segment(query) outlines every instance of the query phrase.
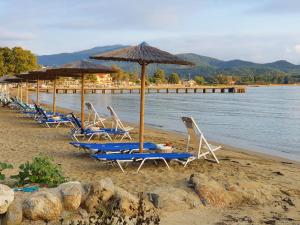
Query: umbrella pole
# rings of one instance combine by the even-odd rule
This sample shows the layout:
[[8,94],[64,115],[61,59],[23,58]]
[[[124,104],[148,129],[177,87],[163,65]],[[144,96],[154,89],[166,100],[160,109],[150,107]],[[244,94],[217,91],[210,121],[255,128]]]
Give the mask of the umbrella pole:
[[19,84],[17,84],[17,95],[16,97],[19,101]]
[[81,81],[81,119],[82,127],[84,127],[84,74],[82,74]]
[[26,103],[29,104],[29,89],[28,80],[26,80]]
[[22,81],[20,84],[20,101],[23,102],[23,98],[22,87]]
[[145,94],[145,77],[146,65],[144,62],[141,66],[141,84],[140,101],[140,119],[139,136],[139,152],[141,153],[143,152],[144,134],[144,112]]
[[36,104],[39,104],[39,79],[37,79],[37,83],[36,94]]
[[53,81],[53,108],[52,110],[55,114],[56,110],[56,75]]

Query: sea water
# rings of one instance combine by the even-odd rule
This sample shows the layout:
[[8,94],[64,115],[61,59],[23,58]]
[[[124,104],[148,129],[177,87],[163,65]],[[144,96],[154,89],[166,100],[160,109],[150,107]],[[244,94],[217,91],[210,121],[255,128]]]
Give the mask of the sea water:
[[[172,131],[185,132],[185,128],[181,120],[181,116],[191,116],[195,119],[203,133],[210,140],[232,146],[251,150],[300,161],[300,86],[272,86],[270,87],[248,87],[246,93],[237,94],[229,93],[182,93],[178,94],[174,93],[160,93],[146,94],[145,113],[145,123],[149,125]],[[122,120],[139,124],[139,94],[87,94],[85,100],[92,102],[99,113],[103,115],[108,115],[107,106],[111,104],[119,116]],[[67,108],[76,111],[80,111],[80,94],[57,94],[57,106]],[[52,104],[52,94],[43,93],[40,98],[42,102]]]

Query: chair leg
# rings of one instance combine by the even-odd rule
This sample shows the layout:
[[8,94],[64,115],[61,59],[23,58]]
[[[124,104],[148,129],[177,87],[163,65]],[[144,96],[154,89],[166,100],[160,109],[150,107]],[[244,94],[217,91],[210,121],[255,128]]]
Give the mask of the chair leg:
[[125,172],[120,162],[118,160],[116,161],[119,167],[122,171],[124,174]]

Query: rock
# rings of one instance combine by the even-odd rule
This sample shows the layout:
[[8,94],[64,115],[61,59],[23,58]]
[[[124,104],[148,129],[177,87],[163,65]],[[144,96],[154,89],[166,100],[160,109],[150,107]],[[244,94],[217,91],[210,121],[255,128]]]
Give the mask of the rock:
[[[159,204],[158,202],[159,207],[157,208],[162,208],[163,210],[173,212],[171,211],[182,210],[186,210],[194,208],[200,206],[199,199],[195,194],[186,192],[185,190],[177,188],[170,187],[166,188],[165,187],[161,187],[156,189],[151,193],[159,196]],[[156,204],[150,200],[154,205],[156,208]]]
[[23,213],[26,218],[32,220],[45,220],[47,221],[56,219],[60,216],[62,209],[62,205],[60,199],[55,195],[51,193],[44,191],[40,192],[38,192],[33,194],[28,198],[24,200],[23,205]]
[[89,187],[85,186],[86,191],[88,188],[89,190],[89,192],[87,197],[83,204],[84,208],[86,208],[88,212],[91,212],[95,210],[95,208],[99,203],[99,201],[106,203],[114,194],[115,192],[115,188],[113,183],[111,179],[109,178],[105,178],[95,182],[91,183]]
[[19,202],[14,201],[9,207],[6,213],[3,218],[2,223],[1,225],[17,225],[21,224],[23,216],[21,203]]
[[139,199],[134,195],[133,195],[125,190],[125,189],[119,187],[115,187],[115,193],[114,200],[118,202],[118,206],[122,213],[129,216],[134,215],[136,210],[137,210],[138,206]]
[[193,188],[200,198],[200,199],[204,206],[209,205],[216,207],[222,207],[230,203],[231,202],[231,198],[223,186],[211,178],[208,177],[203,174],[202,174],[195,175],[191,175],[189,181],[190,184],[192,184]]
[[14,191],[6,185],[0,184],[0,214],[4,214],[7,210],[11,203],[13,202],[14,198]]
[[68,183],[61,184],[58,188],[60,191],[62,199],[62,201],[64,209],[69,210],[77,210],[81,204],[82,194],[83,191],[80,182],[66,182]]

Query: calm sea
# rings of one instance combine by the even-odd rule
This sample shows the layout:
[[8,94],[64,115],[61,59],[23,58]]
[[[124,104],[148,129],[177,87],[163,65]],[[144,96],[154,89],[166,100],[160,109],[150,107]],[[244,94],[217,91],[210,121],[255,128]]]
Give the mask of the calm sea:
[[[300,86],[294,86],[290,87],[254,87],[248,88],[246,94],[223,94],[219,93],[211,94],[171,94],[146,94],[145,117],[145,122],[150,125],[173,131],[185,132],[185,128],[180,118],[182,116],[192,116],[197,122],[200,128],[204,133],[208,139],[221,143],[241,148],[254,150],[260,152],[300,161]],[[139,94],[116,94],[112,95],[108,94],[104,95],[100,94],[87,94],[86,101],[92,102],[100,114],[108,115],[106,105],[112,105],[122,120],[131,122],[138,123],[139,113]],[[57,105],[62,107],[69,108],[75,111],[80,111],[80,98],[78,94],[57,94]],[[52,103],[52,94],[41,94],[41,100],[46,103]]]

